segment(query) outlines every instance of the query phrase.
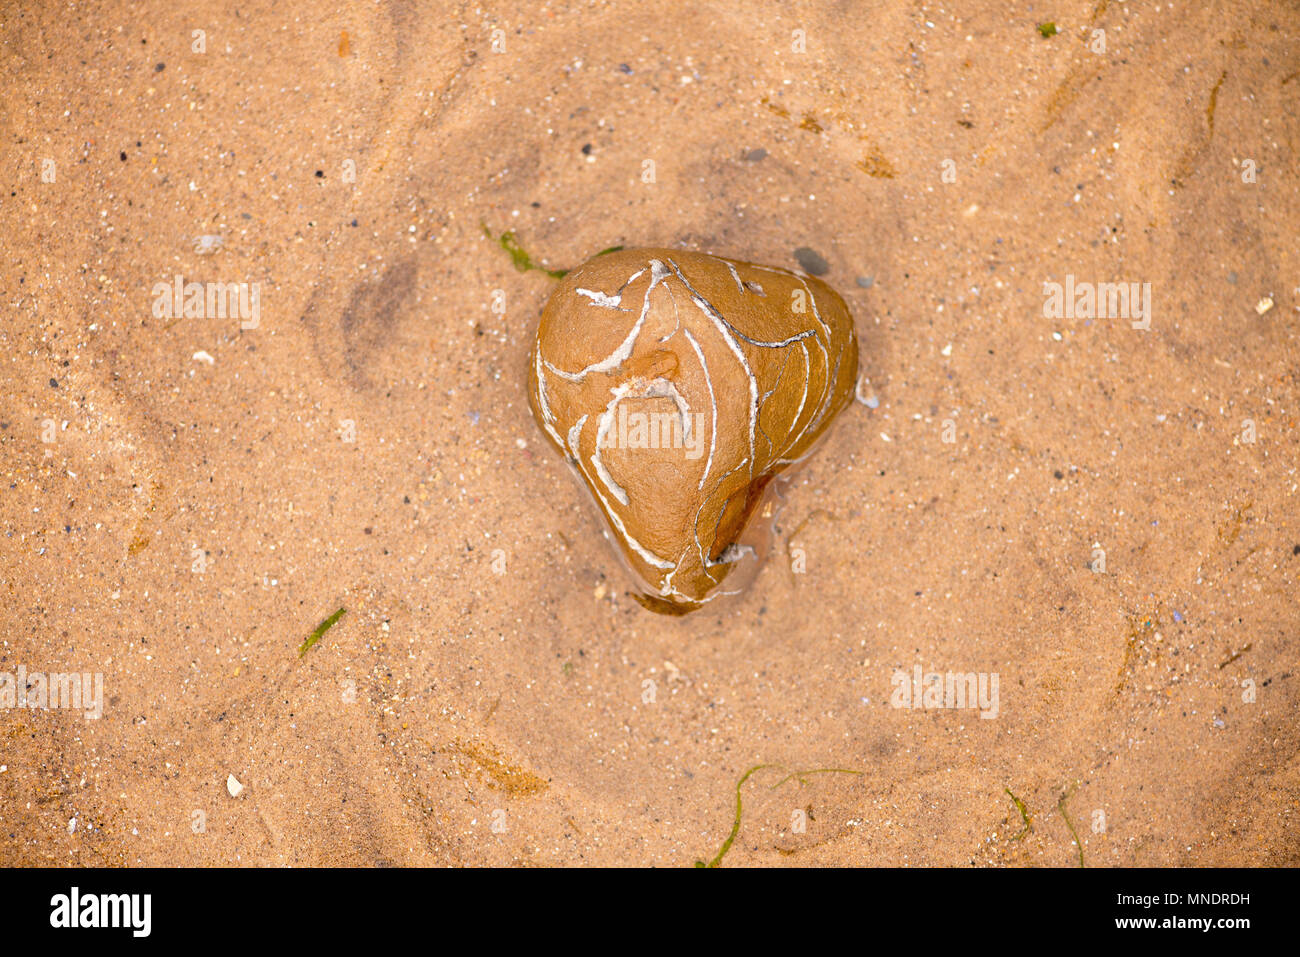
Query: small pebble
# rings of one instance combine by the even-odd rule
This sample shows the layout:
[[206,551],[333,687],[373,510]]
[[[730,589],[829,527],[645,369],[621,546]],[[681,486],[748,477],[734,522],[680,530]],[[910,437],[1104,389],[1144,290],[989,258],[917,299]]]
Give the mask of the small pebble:
[[757,148],[747,152],[744,157],[748,161],[755,162],[764,159],[768,154],[765,148]]
[[227,780],[227,789],[231,797],[237,798],[245,787],[230,773]]
[[855,391],[855,398],[864,405],[871,409],[875,409],[879,407],[880,403],[879,399],[871,388],[868,378],[864,375],[859,378]]
[[828,262],[818,253],[810,247],[799,247],[794,252],[794,256],[803,270],[811,275],[818,276],[826,274],[830,267]]
[[862,288],[871,288],[874,283],[874,277],[870,276],[860,276],[856,278],[856,284]]

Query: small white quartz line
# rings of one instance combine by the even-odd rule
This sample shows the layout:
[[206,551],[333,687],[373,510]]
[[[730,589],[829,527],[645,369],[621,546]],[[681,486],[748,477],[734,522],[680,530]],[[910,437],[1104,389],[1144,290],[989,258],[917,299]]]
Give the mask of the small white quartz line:
[[[764,348],[782,348],[793,343],[816,335],[816,329],[808,329],[782,340],[760,340],[752,338],[735,327],[719,310],[691,285],[675,262],[670,259],[669,264],[686,287],[696,305],[717,322],[723,323],[727,329],[739,339],[752,345]],[[829,330],[822,324],[829,335]]]
[[649,310],[651,293],[657,284],[667,277],[668,272],[661,261],[652,259],[650,263],[651,271],[651,280],[644,294],[643,303],[638,319],[623,342],[606,358],[590,365],[575,373],[563,371],[546,360],[547,368],[561,378],[574,382],[581,382],[590,372],[608,372],[620,366],[631,354],[640,331],[644,323]]
[[538,398],[543,417],[542,425],[548,434],[561,449],[565,449],[565,443],[554,427],[555,417],[549,406],[546,392],[545,373],[541,363],[540,348],[535,351],[535,371],[537,378],[537,390]]
[[570,451],[571,456],[576,460],[578,459],[578,444],[581,431],[589,415],[584,414],[570,428],[567,435],[567,446]]
[[538,383],[538,397],[545,421],[549,424],[556,420],[550,408],[546,392],[545,375],[539,347],[534,353],[535,371]]
[[629,311],[620,308],[621,300],[621,294],[616,294],[611,296],[599,291],[594,291],[583,288],[579,288],[575,290],[578,295],[587,296],[591,301],[590,305],[622,311]]
[[[762,424],[762,411],[766,406],[771,396],[779,389],[784,378],[789,364],[790,353],[786,353],[776,377],[771,387],[760,396],[760,413],[758,425],[759,431],[767,441],[769,454],[776,453],[776,444],[767,433]],[[807,393],[807,347],[805,342],[799,342],[805,356],[805,376],[803,380],[804,391],[799,410],[786,428],[791,430],[798,421],[798,415],[802,411],[803,401]],[[783,445],[782,452],[786,449]]]
[[651,552],[646,548],[629,533],[621,519],[601,493],[593,487],[604,508],[606,514],[618,533],[647,564],[660,569],[670,569],[674,568],[673,564]]
[[628,532],[625,525],[608,501],[592,483],[592,489],[602,506],[605,514],[617,532],[628,544],[647,564],[660,569],[673,569],[673,564],[663,559],[647,549]]
[[[706,502],[702,501],[696,513],[694,524],[694,536],[696,545],[700,555],[701,565],[707,575],[716,582],[718,580],[709,572],[710,568],[724,563],[720,562],[713,562],[709,559],[700,540],[699,518]],[[748,458],[718,478],[713,487],[714,492],[721,488],[723,482],[729,477],[742,469],[751,462]],[[717,528],[716,523],[713,531],[716,540]],[[722,515],[719,511],[718,520],[720,524]]]
[[648,382],[638,391],[639,380],[624,383],[610,389],[613,397],[598,420],[596,447],[591,459],[598,475],[613,495],[624,505],[629,505],[628,493],[610,474],[600,455],[600,450],[607,447],[606,440],[619,403],[626,398],[671,398],[678,410],[684,443],[690,444],[692,427],[689,403],[672,382],[664,377],[657,377]]
[[677,591],[672,584],[672,579],[681,568],[682,563],[690,549],[689,543],[676,560],[673,568],[664,579],[659,591],[659,595],[666,598],[670,595],[675,594],[684,599],[690,600],[687,596]]
[[744,284],[740,278],[738,273],[734,265],[731,261],[723,259],[722,261],[726,266],[730,272],[739,290],[743,294],[746,290]]
[[788,466],[797,464],[802,462],[810,456],[816,447],[810,449],[802,455],[792,459],[786,458],[779,459],[772,464],[775,466]]
[[739,595],[743,591],[738,589],[732,590],[716,592],[701,599],[687,599],[696,603],[704,604],[724,596]]
[[[815,329],[809,329],[780,341],[765,341],[753,339],[738,330],[705,298],[693,287],[673,260],[668,263],[687,289],[696,305],[712,320],[743,367],[749,379],[751,404],[749,433],[750,445],[749,453],[751,465],[750,475],[753,476],[753,466],[756,462],[756,436],[759,407],[757,381],[733,335],[755,346],[767,348],[780,348],[810,337],[817,341]],[[818,314],[814,303],[814,314],[829,337],[829,330]]]
[[784,267],[776,267],[750,263],[751,268],[786,276],[792,276],[797,278],[798,274]]
[[661,376],[653,379],[646,383],[645,389],[638,397],[647,398],[668,398],[672,399],[677,408],[682,428],[682,439],[684,444],[689,444],[692,437],[692,425],[691,410],[689,402],[681,393],[672,381]]
[[842,348],[837,355],[833,378],[829,366],[829,350],[832,344],[833,333],[830,328],[821,317],[817,305],[815,296],[810,287],[801,279],[801,283],[807,291],[817,322],[821,324],[826,334],[827,374],[823,404],[815,421],[819,423],[830,407],[829,397],[834,393],[834,380],[838,378],[838,373],[843,357],[844,349]]
[[681,321],[680,312],[672,286],[665,282],[665,288],[668,292],[673,305],[675,327],[671,332],[660,338],[661,343],[666,342],[674,336],[681,327]]
[[618,404],[631,390],[632,383],[623,383],[610,390],[613,396],[606,408],[599,418],[595,446],[591,459],[597,475],[617,500],[625,506],[630,503],[626,490],[613,479],[600,456],[600,451],[604,444]]
[[812,306],[815,318],[822,327],[827,337],[828,346],[831,338],[831,331],[828,325],[821,319],[819,311],[817,307],[815,296],[811,288],[803,278],[799,278],[799,282],[808,294],[809,300]]
[[[782,450],[782,455],[801,441],[810,428],[814,428],[823,419],[830,405],[829,399],[833,392],[832,374],[829,361],[829,348],[831,344],[832,332],[820,315],[814,293],[803,279],[796,277],[807,293],[817,322],[822,326],[826,336],[825,344],[815,337],[814,340],[822,351],[824,378],[823,392],[816,411],[796,436],[792,436]],[[807,395],[807,383],[811,368],[805,378],[805,400]],[[835,372],[837,373],[842,352],[836,363]],[[797,415],[790,428],[799,420]],[[804,404],[801,400],[800,414]],[[792,461],[783,459],[786,462]]]
[[[794,435],[794,430],[805,410],[809,394],[809,383],[811,372],[811,364],[807,344],[803,343],[805,366],[805,373],[803,379],[803,390],[798,409],[789,426],[790,433],[777,456],[783,456],[802,439],[810,425],[816,417],[816,410],[811,410],[809,419],[799,431],[798,435]],[[820,341],[814,338],[814,342],[821,348],[824,356],[825,350],[821,345]],[[773,464],[780,464],[779,460]]]
[[698,489],[702,490],[706,479],[712,467],[717,437],[717,425],[718,409],[710,374],[705,357],[698,343],[688,330],[683,330],[684,334],[697,356],[705,376],[706,385],[708,389],[710,406],[712,411],[712,424],[710,432],[710,442],[709,451],[705,466],[700,478]]
[[741,594],[742,590],[732,590],[715,592],[702,598],[697,598],[686,595],[674,588],[670,592],[665,592],[661,589],[660,595],[667,598],[670,593],[686,602],[698,605],[702,605],[721,597]]
[[743,294],[747,292],[761,296],[766,296],[760,284],[750,281],[742,281],[740,277],[733,261],[717,256],[711,257],[724,264],[730,272],[737,286],[739,291]]
[[630,275],[618,289],[615,294],[621,298],[621,294],[627,287],[629,285],[642,275],[643,275],[646,269],[642,268]]
[[587,478],[589,486],[602,505],[604,513],[617,532],[643,560],[653,567],[664,569],[674,568],[673,564],[666,561],[648,550],[629,534],[624,524],[606,498],[602,495],[584,466],[578,452],[578,442],[581,430],[589,415],[583,414],[568,432],[569,447],[572,457],[578,468]]
[[669,264],[690,293],[697,307],[708,316],[723,337],[730,350],[739,362],[747,377],[750,395],[749,446],[749,462],[753,459],[755,448],[755,435],[758,406],[757,401],[758,391],[756,378],[738,344],[728,330],[729,325],[691,286],[675,263],[669,259]]
[[[803,412],[808,395],[810,371],[810,357],[806,343],[802,343],[805,365],[805,371],[803,379],[803,392],[798,409],[794,418],[791,423],[791,430],[798,421]],[[791,446],[787,445],[787,449]]]

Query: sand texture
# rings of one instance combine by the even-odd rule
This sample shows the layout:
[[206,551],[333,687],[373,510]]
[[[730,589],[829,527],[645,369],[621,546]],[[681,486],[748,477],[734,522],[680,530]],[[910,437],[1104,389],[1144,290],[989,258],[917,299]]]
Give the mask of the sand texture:
[[[1300,10],[1293,2],[827,3],[123,3],[3,4],[0,122],[0,704],[5,674],[85,673],[102,679],[102,717],[67,708],[0,707],[0,865],[1047,865],[1300,865],[1300,518],[1297,389],[1300,384]],[[540,313],[561,272],[612,246],[664,247],[819,273],[852,310],[862,359],[855,397],[787,488],[768,559],[745,595],[677,619],[642,609],[584,491],[529,413],[527,368]],[[929,674],[967,676],[986,695],[961,707],[926,707]]]

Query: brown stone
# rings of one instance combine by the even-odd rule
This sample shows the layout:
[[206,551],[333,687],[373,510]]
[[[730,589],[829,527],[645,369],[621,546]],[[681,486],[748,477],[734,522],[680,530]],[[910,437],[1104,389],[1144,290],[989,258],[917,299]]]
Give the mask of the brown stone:
[[762,557],[762,541],[775,510],[769,496],[774,478],[807,456],[834,417],[852,399],[858,360],[853,320],[842,298],[822,281],[800,273],[681,250],[646,248],[596,256],[567,275],[543,311],[529,367],[529,401],[539,425],[577,471],[605,519],[606,529],[642,588],[641,602],[658,611],[683,614],[724,593],[732,593]]

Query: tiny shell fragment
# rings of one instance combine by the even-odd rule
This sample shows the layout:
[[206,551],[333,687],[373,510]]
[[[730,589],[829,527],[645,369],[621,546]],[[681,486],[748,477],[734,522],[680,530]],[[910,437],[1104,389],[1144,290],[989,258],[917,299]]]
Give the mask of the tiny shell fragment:
[[651,610],[683,615],[722,594],[735,593],[758,564],[777,505],[770,494],[778,474],[807,457],[835,415],[852,400],[859,354],[852,318],[842,298],[822,281],[802,273],[679,250],[652,248],[601,254],[568,273],[544,308],[529,366],[529,402],[541,429],[571,464],[594,499],[611,538],[640,586],[639,601]]

